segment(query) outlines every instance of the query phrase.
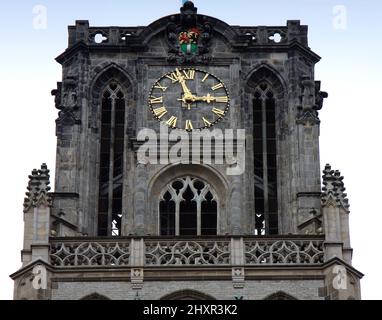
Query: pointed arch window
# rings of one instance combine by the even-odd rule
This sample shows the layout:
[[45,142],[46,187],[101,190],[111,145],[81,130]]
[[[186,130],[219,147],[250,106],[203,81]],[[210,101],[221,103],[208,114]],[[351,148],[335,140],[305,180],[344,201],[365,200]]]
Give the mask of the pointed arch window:
[[253,146],[254,152],[255,216],[255,235],[278,234],[278,211],[277,188],[277,167],[276,144],[276,130],[275,99],[274,94],[271,86],[263,81],[255,90],[253,105],[253,130],[254,144]]
[[296,298],[290,295],[285,293],[286,292],[279,291],[270,295],[263,299],[266,300],[297,300]]
[[101,123],[100,150],[100,163],[99,178],[98,201],[98,235],[103,236],[121,236],[122,201],[123,185],[124,142],[125,120],[125,99],[124,94],[120,86],[116,83],[112,82],[104,91],[102,100]]
[[189,177],[177,179],[166,186],[161,198],[159,205],[159,216],[160,234],[168,236],[179,235],[217,235],[217,227],[218,205],[215,193],[210,185],[200,179]]
[[97,293],[93,293],[93,294],[88,295],[80,299],[81,300],[111,300],[108,297],[101,295]]
[[168,294],[161,298],[159,299],[162,300],[216,300],[213,297],[201,292],[193,290],[185,289],[187,290],[182,290],[178,291]]

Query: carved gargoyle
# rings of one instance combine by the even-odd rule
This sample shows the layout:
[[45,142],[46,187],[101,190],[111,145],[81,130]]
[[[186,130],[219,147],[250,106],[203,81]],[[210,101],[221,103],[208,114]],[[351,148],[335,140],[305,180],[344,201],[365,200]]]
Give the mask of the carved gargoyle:
[[328,98],[328,93],[326,92],[320,91],[321,87],[321,82],[319,81],[315,81],[315,104],[314,109],[318,111],[319,110],[321,110],[323,106],[323,102],[325,98]]
[[315,125],[320,123],[318,111],[322,109],[323,103],[324,98],[328,98],[328,93],[320,91],[320,82],[318,81],[315,82],[307,76],[303,76],[301,83],[302,89],[301,104],[298,108],[298,112],[297,123],[305,125]]
[[63,125],[72,125],[81,123],[76,116],[76,112],[79,108],[77,101],[77,78],[72,76],[65,77],[64,83],[58,82],[57,84],[57,88],[51,91],[52,96],[55,96],[55,107],[59,110],[58,119],[56,120],[57,126],[57,131]]

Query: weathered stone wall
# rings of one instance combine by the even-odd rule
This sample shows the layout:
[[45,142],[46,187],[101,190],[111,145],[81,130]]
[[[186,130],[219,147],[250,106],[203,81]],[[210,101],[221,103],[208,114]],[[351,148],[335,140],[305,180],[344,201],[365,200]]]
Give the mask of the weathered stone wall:
[[[319,296],[319,288],[324,286],[323,280],[254,280],[246,283],[244,289],[233,289],[231,281],[149,281],[145,282],[143,289],[139,291],[139,298],[143,300],[157,300],[171,293],[182,290],[194,290],[211,296],[219,300],[234,300],[236,296],[242,296],[246,300],[262,300],[275,293],[281,291],[295,298],[303,300],[319,300],[324,298]],[[77,300],[92,294],[97,293],[114,300],[132,300],[136,299],[136,291],[132,289],[131,284],[127,282],[67,282],[57,283],[57,288],[52,290],[52,299],[57,300]]]
[[[188,14],[207,30],[200,49],[203,53],[198,57],[183,57],[174,51],[172,40],[178,36],[173,24],[185,23],[183,15],[175,15],[157,20],[147,27],[90,27],[88,21],[76,21],[76,26],[69,26],[69,48],[56,59],[63,67],[63,79],[52,93],[59,113],[57,124],[57,149],[55,191],[49,195],[43,207],[44,211],[30,205],[31,194],[26,198],[24,247],[23,254],[24,268],[12,275],[15,282],[15,299],[79,299],[95,293],[113,299],[156,299],[181,290],[193,290],[220,299],[262,299],[279,292],[298,299],[360,299],[359,272],[347,265],[347,289],[341,291],[333,286],[337,265],[351,264],[351,250],[348,223],[348,202],[340,173],[327,166],[324,172],[324,193],[321,192],[319,149],[319,120],[318,113],[327,94],[320,91],[320,83],[314,80],[314,66],[321,59],[308,47],[307,26],[302,26],[299,21],[288,21],[286,26],[274,27],[246,27],[232,26],[212,17],[197,15],[192,3],[187,2]],[[314,261],[318,265],[311,268],[298,259],[284,270],[274,267],[281,261],[271,260],[269,268],[258,262],[262,269],[244,267],[244,256],[233,255],[230,268],[201,269],[195,264],[181,267],[178,271],[167,268],[157,269],[145,265],[143,253],[143,240],[132,243],[133,257],[128,267],[113,269],[107,264],[97,264],[97,270],[79,269],[74,265],[61,265],[59,269],[49,259],[49,249],[53,242],[49,237],[74,237],[71,241],[82,241],[82,236],[97,237],[98,192],[100,169],[101,101],[104,90],[112,81],[116,81],[122,89],[126,103],[125,122],[122,235],[158,236],[158,204],[162,190],[171,180],[184,176],[194,176],[210,183],[218,195],[218,235],[253,235],[255,227],[253,124],[253,101],[256,87],[264,81],[272,88],[275,100],[276,126],[278,221],[279,234],[326,234],[323,261]],[[191,67],[201,69],[215,75],[225,83],[230,95],[230,110],[225,119],[215,126],[220,129],[246,129],[246,167],[243,175],[229,176],[226,172],[228,165],[150,165],[138,164],[136,154],[139,144],[136,140],[137,132],[144,127],[159,130],[159,123],[150,112],[148,102],[151,87],[161,76],[177,67]],[[32,269],[40,260],[49,268],[47,289],[36,291],[31,287]],[[34,228],[37,220],[45,223],[42,232],[38,233]],[[33,243],[35,234],[44,236],[43,243]],[[94,40],[97,34],[105,38],[99,44]],[[284,235],[280,243],[288,240]],[[42,195],[47,196],[47,187]],[[46,165],[41,172],[46,173]]]
[[[78,227],[78,232],[96,236],[99,138],[100,130],[100,97],[105,86],[113,79],[121,84],[127,96],[125,155],[124,212],[124,233],[130,234],[136,231],[142,234],[157,232],[149,209],[157,206],[158,199],[148,198],[148,194],[140,194],[149,190],[149,185],[163,167],[159,166],[144,168],[145,176],[138,173],[135,152],[132,143],[138,129],[145,127],[159,130],[159,122],[152,117],[147,102],[150,88],[159,77],[176,67],[166,59],[168,49],[165,31],[152,31],[145,49],[138,53],[110,47],[106,50],[101,43],[99,51],[94,43],[91,51],[64,54],[59,59],[63,66],[63,90],[61,97],[73,95],[71,84],[75,80],[76,109],[73,113],[78,122],[64,122],[58,129],[58,137],[56,179],[56,192],[78,194],[78,198],[57,199],[54,211],[63,210],[67,219]],[[216,126],[221,129],[228,128],[246,129],[247,137],[245,175],[234,178],[225,174],[226,166],[215,166],[229,186],[226,195],[240,194],[241,199],[234,209],[227,203],[228,212],[240,212],[234,218],[235,234],[251,234],[254,229],[254,199],[252,131],[252,109],[253,89],[262,80],[271,84],[277,94],[276,118],[278,166],[279,233],[299,233],[298,226],[310,217],[308,210],[314,209],[320,210],[319,194],[320,187],[318,143],[318,123],[305,129],[305,124],[297,124],[298,109],[302,104],[302,77],[313,80],[313,67],[317,59],[315,55],[310,56],[298,49],[272,47],[263,51],[250,49],[244,50],[235,49],[232,39],[216,30],[212,39],[210,50],[212,59],[208,65],[198,64],[191,66],[213,73],[225,83],[230,93],[231,103],[230,111],[226,119]],[[88,23],[79,21],[75,27],[70,27],[71,39],[76,29],[77,40],[90,35]],[[302,28],[296,21],[288,22],[288,30]],[[158,25],[164,25],[168,22],[162,19]],[[139,191],[135,188],[139,183]]]

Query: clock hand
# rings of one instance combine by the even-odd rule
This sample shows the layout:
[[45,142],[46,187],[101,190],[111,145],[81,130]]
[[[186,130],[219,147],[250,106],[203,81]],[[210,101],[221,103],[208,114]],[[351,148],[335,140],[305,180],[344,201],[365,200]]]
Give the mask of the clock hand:
[[186,84],[186,81],[184,76],[183,76],[178,68],[176,68],[176,73],[183,90],[184,95],[182,99],[178,99],[178,101],[182,101],[185,104],[187,104],[188,111],[189,110],[191,109],[191,103],[194,102],[194,96],[189,89]]
[[181,73],[177,67],[176,70],[177,76],[182,87],[183,91],[184,94],[186,99],[188,100],[193,96],[191,92],[188,88],[186,84],[185,78],[184,77]]
[[199,97],[194,95],[184,95],[183,98],[177,100],[180,101],[181,101],[185,103],[196,102],[206,102],[209,104],[213,102],[218,101],[219,97],[215,97],[210,95],[210,94],[205,95],[207,96],[203,96]]
[[177,99],[177,101],[181,101],[185,104],[187,105],[187,109],[190,110],[191,110],[191,103],[194,101],[192,100],[194,96],[192,95],[184,95],[183,98]]
[[214,102],[218,99],[215,97],[210,95],[210,94],[206,94],[208,95],[200,97],[196,96],[193,96],[192,98],[193,102],[199,102],[197,101],[207,102],[209,104],[212,102]]
[[182,101],[184,104],[188,104],[187,105],[188,110],[191,110],[191,103],[198,102],[206,102],[209,104],[218,100],[218,98],[210,95],[211,94],[206,94],[208,95],[200,97],[190,94],[192,95],[189,95],[185,94],[182,99],[178,99],[178,101]]

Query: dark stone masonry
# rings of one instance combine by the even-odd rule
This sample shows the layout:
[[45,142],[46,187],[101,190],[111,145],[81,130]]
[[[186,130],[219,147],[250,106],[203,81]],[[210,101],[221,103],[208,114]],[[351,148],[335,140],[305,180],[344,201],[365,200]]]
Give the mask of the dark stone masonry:
[[[216,18],[198,14],[193,2],[187,1],[179,13],[164,17],[145,27],[96,27],[81,19],[69,28],[68,48],[55,60],[62,65],[63,79],[52,92],[58,112],[56,123],[57,151],[54,193],[49,188],[49,171],[45,163],[29,176],[28,190],[24,203],[24,243],[22,251],[22,267],[11,276],[15,283],[14,299],[225,299],[361,299],[360,280],[363,275],[353,267],[349,228],[349,206],[341,173],[327,165],[321,175],[319,154],[320,112],[327,94],[321,90],[321,83],[314,78],[315,65],[321,58],[308,47],[308,27],[295,20],[287,21],[286,26],[231,26]],[[141,163],[138,154],[145,142],[136,138],[143,128],[160,131],[161,123],[171,132],[190,135],[201,127],[204,139],[208,130],[245,129],[245,169],[243,174],[229,175],[226,170],[234,166],[225,152],[222,162],[205,160],[204,153],[200,163]],[[212,145],[214,150],[227,150],[226,141],[214,138]],[[177,141],[167,141],[169,150]],[[234,137],[233,146],[240,142]]]

